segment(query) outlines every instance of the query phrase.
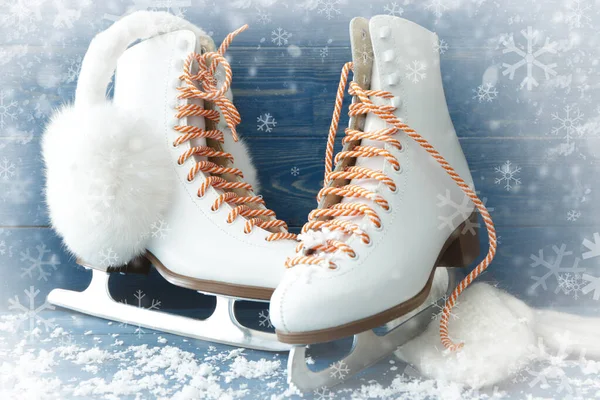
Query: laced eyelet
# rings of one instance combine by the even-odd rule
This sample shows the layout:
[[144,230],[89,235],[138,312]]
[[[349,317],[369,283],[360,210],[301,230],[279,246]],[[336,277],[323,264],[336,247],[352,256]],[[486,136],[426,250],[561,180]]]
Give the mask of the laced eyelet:
[[396,184],[394,189],[390,189],[390,192],[393,194],[397,194],[399,190],[398,188],[398,184],[397,186]]
[[362,240],[362,244],[366,247],[371,247],[373,244],[373,242],[369,237],[368,240],[366,243],[363,241]]
[[389,214],[392,212],[392,206],[389,206],[389,204],[387,209],[383,207],[380,208],[382,209],[384,213]]
[[212,206],[209,208],[211,213],[215,213],[215,214],[219,212],[220,211],[220,207],[216,208],[216,209]]
[[328,268],[328,270],[333,271],[335,271],[339,270],[340,267],[336,264],[331,265],[331,263]]
[[398,168],[394,167],[392,167],[392,170],[397,174],[401,174],[403,171],[402,165],[398,165],[400,166]]
[[373,227],[374,231],[380,232],[383,231],[384,227],[383,223],[380,222],[380,223],[379,227],[373,224]]
[[354,261],[358,260],[359,256],[358,253],[354,252],[354,255],[349,255],[349,258]]

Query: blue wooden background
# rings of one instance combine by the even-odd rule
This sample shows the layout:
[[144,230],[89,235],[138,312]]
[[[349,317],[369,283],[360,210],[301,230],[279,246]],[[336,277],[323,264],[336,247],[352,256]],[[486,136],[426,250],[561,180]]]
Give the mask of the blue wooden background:
[[[8,311],[9,298],[27,302],[24,290],[33,286],[41,292],[34,302],[39,306],[52,287],[84,288],[89,274],[76,266],[48,225],[43,195],[44,174],[40,153],[40,136],[53,109],[73,99],[80,62],[92,37],[121,15],[136,9],[159,9],[181,14],[210,33],[218,44],[227,33],[247,22],[251,28],[236,38],[228,53],[234,73],[233,93],[243,121],[239,130],[251,148],[262,183],[262,192],[269,206],[297,232],[315,203],[314,198],[322,180],[325,142],[341,67],[350,57],[348,26],[351,17],[395,13],[432,29],[443,39],[441,65],[449,109],[479,192],[492,210],[501,243],[496,260],[483,279],[491,280],[535,306],[571,308],[584,313],[598,313],[598,303],[581,275],[600,276],[599,257],[583,257],[592,245],[582,245],[600,230],[599,176],[600,139],[599,74],[600,46],[598,5],[593,1],[523,1],[461,0],[445,1],[379,0],[371,1],[329,0],[307,1],[247,0],[223,1],[198,0],[146,1],[41,1],[37,12],[15,6],[18,2],[1,0],[0,9],[0,310]],[[514,80],[501,72],[524,57],[503,51],[513,38],[515,44],[526,51],[528,27],[532,27],[534,52],[548,39],[553,52],[537,55],[537,60],[553,69],[548,78],[540,67],[533,66],[533,75],[540,85],[529,89],[520,85],[527,72],[524,66],[516,70]],[[167,285],[154,277],[148,283],[138,280],[123,285],[117,292],[131,300],[137,289],[154,290],[165,308],[198,306],[187,301],[190,292]],[[559,261],[562,269],[546,280],[547,285],[536,285],[534,278],[550,271],[530,258],[541,251],[549,266]],[[266,113],[277,122],[270,130],[258,128]],[[553,246],[560,252],[563,244],[565,255],[557,258]],[[508,172],[515,172],[507,187]],[[579,269],[572,268],[579,258]]]

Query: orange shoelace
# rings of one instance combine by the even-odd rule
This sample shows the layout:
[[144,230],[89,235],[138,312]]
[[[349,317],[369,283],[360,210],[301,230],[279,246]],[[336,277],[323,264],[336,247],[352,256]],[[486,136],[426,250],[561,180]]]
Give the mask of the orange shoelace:
[[[403,146],[393,135],[402,130],[429,153],[441,166],[476,206],[485,223],[488,235],[489,247],[487,255],[454,290],[446,302],[440,321],[440,337],[444,346],[453,351],[463,347],[463,343],[455,344],[449,337],[448,327],[449,317],[458,297],[489,265],[495,256],[497,245],[496,232],[490,215],[482,201],[433,146],[429,142],[394,115],[395,107],[388,105],[376,105],[370,100],[371,96],[387,99],[394,98],[390,92],[378,90],[364,90],[353,80],[347,93],[357,97],[357,101],[349,106],[349,113],[351,117],[373,113],[388,123],[392,127],[371,132],[365,132],[347,128],[342,144],[364,139],[382,141],[400,150]],[[358,145],[347,151],[340,151],[333,161],[333,150],[346,86],[352,63],[344,64],[342,71],[326,148],[324,186],[317,195],[319,201],[325,196],[330,194],[342,197],[361,198],[370,200],[387,210],[389,206],[388,202],[376,193],[356,185],[348,184],[341,187],[328,186],[333,180],[374,179],[384,184],[392,191],[397,190],[393,180],[380,171],[351,165],[341,170],[333,171],[333,164],[347,158],[370,157],[382,156],[397,170],[401,169],[398,160],[387,150],[370,146]],[[370,243],[370,238],[357,224],[347,220],[327,219],[322,218],[349,217],[367,217],[375,227],[381,228],[381,220],[374,209],[365,204],[339,202],[326,208],[313,210],[309,215],[309,220],[302,229],[303,234],[311,230],[327,230],[360,237],[365,244]],[[348,245],[340,240],[331,239],[307,249],[302,242],[297,246],[297,252],[304,250],[304,255],[290,258],[285,262],[288,268],[303,264],[316,265],[324,264],[335,270],[335,265],[325,254],[331,254],[339,250],[353,258],[357,255]]]
[[[234,37],[249,27],[245,25],[226,36],[217,52],[193,53],[189,55],[184,63],[184,73],[179,77],[187,86],[177,88],[180,92],[179,99],[199,99],[212,102],[218,106],[232,134],[234,141],[238,141],[236,127],[241,121],[239,112],[226,95],[232,79],[231,67],[224,55]],[[239,215],[246,218],[244,232],[249,234],[255,226],[265,229],[279,228],[283,231],[271,233],[265,240],[270,241],[296,238],[295,234],[289,233],[285,222],[277,219],[274,211],[267,209],[261,196],[241,196],[231,191],[227,191],[218,196],[210,210],[215,211],[224,203],[231,205],[232,209],[227,218],[227,223],[232,223]],[[198,161],[191,169],[186,178],[191,182],[199,172],[209,174],[198,190],[197,195],[202,198],[209,187],[225,190],[240,189],[252,191],[252,186],[245,182],[228,180],[218,175],[229,174],[243,179],[242,171],[234,167],[224,167],[210,161]],[[174,147],[196,138],[209,138],[224,144],[224,133],[219,130],[207,130],[191,125],[177,125],[173,128],[182,134],[173,143]],[[177,106],[176,118],[200,116],[218,123],[220,119],[219,111],[205,109],[195,103]],[[233,163],[233,156],[229,153],[206,146],[196,146],[186,151],[178,158],[178,163],[182,164],[189,158],[195,155],[210,158],[225,158]],[[221,87],[217,88],[216,70],[219,63],[225,72],[225,77]],[[191,73],[194,61],[199,71],[195,74]],[[248,207],[250,204],[259,205],[255,208]]]

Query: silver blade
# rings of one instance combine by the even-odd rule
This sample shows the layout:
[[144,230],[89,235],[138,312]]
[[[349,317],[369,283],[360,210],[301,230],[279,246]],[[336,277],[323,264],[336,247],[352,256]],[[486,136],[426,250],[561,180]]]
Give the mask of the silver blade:
[[278,342],[275,334],[251,329],[240,324],[237,320],[234,313],[234,299],[217,296],[216,308],[211,316],[204,320],[196,319],[132,306],[114,301],[110,294],[108,286],[109,274],[103,271],[93,270],[92,280],[87,288],[82,292],[56,289],[49,293],[48,302],[55,305],[98,317],[182,336],[240,347],[259,350],[274,351],[288,351],[292,346]]
[[[439,307],[443,307],[446,298],[432,292],[423,305],[418,309],[390,323],[394,328],[382,336],[378,336],[372,330],[366,331],[354,336],[353,344],[349,354],[339,361],[322,370],[314,371],[309,369],[306,360],[306,347],[302,346],[293,347],[290,352],[288,360],[288,382],[302,391],[309,391],[325,387],[332,387],[348,379],[393,353],[397,348],[423,332],[439,311]],[[454,287],[455,282],[453,270],[448,269],[448,283],[446,295],[450,295]],[[343,374],[336,373],[336,369],[343,367]],[[442,272],[440,267],[436,273]]]

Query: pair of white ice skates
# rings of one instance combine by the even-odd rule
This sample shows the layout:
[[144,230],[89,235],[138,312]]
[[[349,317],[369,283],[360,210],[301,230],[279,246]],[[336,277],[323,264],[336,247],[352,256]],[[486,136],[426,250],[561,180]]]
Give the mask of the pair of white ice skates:
[[[355,335],[352,352],[343,360],[350,376],[387,355],[424,329],[442,296],[449,295],[441,319],[441,340],[447,348],[458,348],[447,335],[448,314],[460,292],[490,264],[497,243],[490,215],[474,193],[470,173],[447,111],[440,74],[438,54],[434,50],[436,35],[409,21],[387,16],[352,20],[350,30],[354,62],[344,66],[328,140],[324,188],[318,194],[319,205],[298,237],[288,232],[286,226],[243,179],[242,171],[254,173],[244,145],[237,141],[236,125],[241,121],[230,95],[231,69],[224,55],[233,38],[246,27],[229,34],[217,50],[211,38],[198,27],[167,13],[138,12],[123,18],[92,41],[82,65],[74,104],[59,111],[45,130],[43,152],[47,170],[47,199],[52,225],[81,264],[94,270],[91,284],[83,293],[56,289],[48,295],[51,303],[94,315],[200,339],[263,350],[291,350],[288,369],[292,383],[304,390],[340,383],[326,370],[313,372],[307,368],[303,346]],[[168,282],[217,297],[217,309],[207,320],[197,320],[128,306],[111,300],[107,282],[111,272],[144,272],[153,265]],[[270,301],[270,315],[277,334],[248,329],[235,319],[234,299]],[[477,210],[487,226],[490,246],[489,254],[456,289],[446,267],[468,266],[479,253]],[[333,159],[333,147],[349,71],[355,72],[348,92],[354,96],[342,149]],[[427,67],[427,76],[417,83],[405,79],[404,67],[416,59]],[[108,101],[104,94],[116,68],[114,98]],[[442,205],[447,199],[464,206],[463,213]],[[151,234],[153,224],[168,226],[167,234]],[[388,333],[378,336],[371,330],[386,324]]]

